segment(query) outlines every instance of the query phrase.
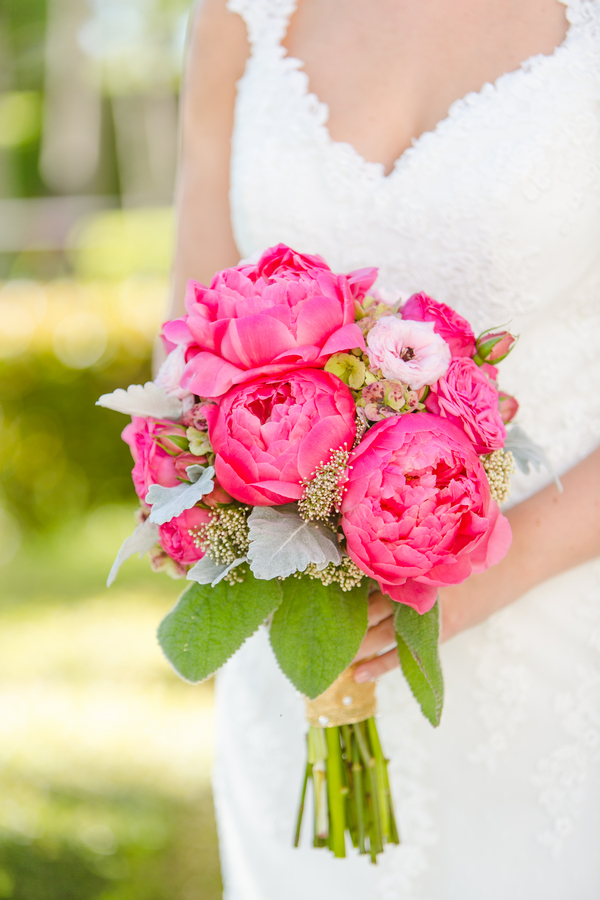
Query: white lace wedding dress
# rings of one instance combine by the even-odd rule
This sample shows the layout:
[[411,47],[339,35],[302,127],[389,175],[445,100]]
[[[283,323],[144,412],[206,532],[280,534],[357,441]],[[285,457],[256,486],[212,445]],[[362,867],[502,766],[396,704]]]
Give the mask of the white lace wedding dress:
[[[229,0],[229,8],[245,18],[253,51],[239,86],[233,142],[231,203],[237,245],[244,256],[283,240],[300,251],[322,254],[337,272],[370,265],[380,266],[379,285],[389,290],[424,291],[456,308],[479,330],[509,323],[522,340],[501,371],[502,387],[520,399],[519,421],[561,472],[571,467],[600,443],[600,0],[565,0],[570,27],[566,40],[552,55],[530,58],[518,69],[453,104],[446,119],[413,143],[386,178],[382,165],[365,161],[350,145],[332,140],[327,129],[327,107],[310,93],[301,61],[286,56],[281,44],[295,0]],[[343,862],[309,846],[309,821],[299,851],[290,847],[305,757],[303,703],[276,665],[263,629],[247,642],[218,676],[218,737],[215,791],[227,900],[553,900],[597,900],[600,896],[600,560],[548,581],[485,624],[453,640],[442,649],[447,696],[441,727],[434,731],[423,718],[397,670],[378,684],[381,733],[389,757],[402,845],[389,847],[376,867],[353,853]],[[515,477],[513,503],[542,487],[547,476]]]

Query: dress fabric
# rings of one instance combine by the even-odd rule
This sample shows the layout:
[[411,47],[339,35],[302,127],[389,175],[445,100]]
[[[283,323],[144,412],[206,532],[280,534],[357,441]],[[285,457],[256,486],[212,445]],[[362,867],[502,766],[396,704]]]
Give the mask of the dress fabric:
[[[422,290],[460,311],[477,331],[508,324],[522,339],[501,370],[501,387],[520,400],[519,424],[544,448],[559,473],[569,469],[600,444],[600,0],[563,0],[570,25],[565,42],[551,55],[539,55],[452,105],[446,119],[413,143],[386,178],[381,164],[365,161],[350,144],[333,141],[327,129],[328,108],[311,93],[301,61],[288,57],[281,45],[296,0],[229,0],[229,8],[245,19],[253,52],[238,87],[231,165],[231,209],[237,244],[245,258],[282,240],[300,251],[321,254],[336,272],[378,264],[380,288],[407,293]],[[600,560],[544,583],[507,609],[442,647],[447,699],[441,725],[436,731],[423,719],[398,670],[382,678],[377,688],[382,738],[388,756],[402,845],[388,847],[376,867],[353,853],[343,861],[310,846],[310,814],[306,816],[301,849],[290,845],[305,760],[303,702],[275,664],[265,628],[249,640],[217,676],[217,750],[214,782],[226,900],[546,900],[599,900],[600,880]],[[548,482],[546,474],[514,477],[511,502],[518,502]]]

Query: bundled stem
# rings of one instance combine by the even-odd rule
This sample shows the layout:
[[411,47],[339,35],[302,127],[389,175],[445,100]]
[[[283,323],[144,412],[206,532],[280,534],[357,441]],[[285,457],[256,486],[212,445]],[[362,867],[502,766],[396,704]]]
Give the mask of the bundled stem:
[[298,847],[308,782],[312,781],[314,802],[314,847],[328,847],[337,858],[346,856],[346,832],[360,854],[370,854],[373,864],[386,843],[399,843],[387,771],[387,761],[383,754],[375,720],[371,717],[359,723],[322,728],[310,725],[307,737],[308,760],[303,782],[294,842]]

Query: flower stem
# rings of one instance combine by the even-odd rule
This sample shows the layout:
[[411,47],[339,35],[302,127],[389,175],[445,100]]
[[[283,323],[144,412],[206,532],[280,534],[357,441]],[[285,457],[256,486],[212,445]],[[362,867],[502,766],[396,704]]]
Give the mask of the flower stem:
[[381,825],[381,813],[375,773],[375,760],[372,755],[363,728],[364,723],[353,724],[354,731],[364,766],[367,780],[367,786],[372,809],[370,835],[370,850],[372,863],[376,863],[376,855],[383,850],[383,837]]
[[339,858],[345,857],[345,832],[346,828],[345,805],[345,796],[342,792],[343,786],[342,761],[339,727],[331,727],[325,729],[328,753],[327,766],[327,788],[331,828],[330,832],[331,848],[335,856]]
[[307,763],[302,789],[294,840],[294,848],[299,846],[300,835],[304,809],[307,786],[308,781],[312,774],[312,763]]
[[375,778],[377,787],[379,807],[381,816],[381,826],[383,835],[387,841],[390,837],[390,820],[388,806],[388,799],[385,788],[385,761],[379,739],[375,720],[371,716],[366,723],[368,736],[375,760]]
[[308,780],[312,780],[314,799],[314,847],[328,847],[337,858],[346,856],[346,830],[350,835],[353,846],[362,854],[369,854],[374,864],[386,843],[400,843],[394,815],[387,768],[388,762],[383,753],[374,717],[356,723],[326,728],[310,726],[307,737],[308,758],[303,782],[293,846],[299,846]]
[[366,854],[365,839],[365,823],[364,794],[363,775],[358,746],[356,741],[352,741],[352,764],[354,795],[354,801],[356,813],[357,827],[357,838],[359,853]]

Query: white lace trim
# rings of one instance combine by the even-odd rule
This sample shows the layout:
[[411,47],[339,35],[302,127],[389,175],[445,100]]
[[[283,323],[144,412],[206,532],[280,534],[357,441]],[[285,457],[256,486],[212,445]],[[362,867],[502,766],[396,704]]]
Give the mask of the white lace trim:
[[294,12],[297,4],[296,0],[227,0],[226,6],[231,11],[239,14],[244,20],[247,26],[249,42],[253,48],[279,44],[283,39],[290,19]]

